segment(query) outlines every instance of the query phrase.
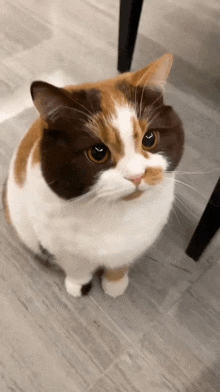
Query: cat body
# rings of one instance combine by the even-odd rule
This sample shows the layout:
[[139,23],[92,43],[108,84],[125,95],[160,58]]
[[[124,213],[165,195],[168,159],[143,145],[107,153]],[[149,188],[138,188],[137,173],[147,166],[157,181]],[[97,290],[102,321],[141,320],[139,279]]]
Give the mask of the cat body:
[[51,253],[66,273],[65,285],[68,292],[74,296],[80,296],[85,284],[89,290],[93,272],[100,267],[106,268],[102,283],[105,292],[114,297],[123,293],[128,285],[128,267],[153,244],[167,222],[174,198],[174,171],[182,154],[184,137],[181,122],[171,107],[164,105],[161,89],[167,78],[172,62],[172,55],[166,55],[145,69],[134,73],[123,74],[113,79],[102,82],[60,89],[43,82],[35,82],[32,86],[32,97],[40,116],[22,140],[13,156],[10,167],[5,200],[7,218],[26,246],[39,255],[42,248]]

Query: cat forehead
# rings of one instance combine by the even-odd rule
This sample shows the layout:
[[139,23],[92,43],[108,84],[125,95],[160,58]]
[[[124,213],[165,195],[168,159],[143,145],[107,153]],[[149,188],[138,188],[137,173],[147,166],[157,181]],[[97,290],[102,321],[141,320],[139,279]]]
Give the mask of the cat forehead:
[[124,156],[132,153],[137,152],[138,143],[138,139],[142,140],[143,134],[146,130],[147,126],[147,122],[145,121],[139,122],[137,118],[136,112],[134,107],[127,102],[114,101],[116,102],[112,102],[113,109],[109,111],[105,114],[103,112],[96,114],[92,120],[89,125],[90,129],[99,137],[104,144],[108,146],[112,153],[113,158],[116,162]]
[[89,83],[76,86],[66,86],[65,88],[74,98],[76,97],[79,102],[83,98],[92,103],[92,111],[102,110],[103,114],[115,113],[115,105],[120,106],[126,105],[128,102],[132,105],[134,105],[137,110],[139,105],[149,106],[155,103],[161,104],[163,97],[161,91],[155,90],[157,89],[152,89],[144,85],[134,85],[130,83],[125,79],[118,78],[107,80],[101,82]]
[[[125,80],[107,81],[78,86],[77,88],[68,88],[68,91],[80,98],[81,91],[85,91],[88,99],[95,100],[96,104],[91,102],[90,109],[91,116],[87,124],[89,129],[105,144],[110,148],[116,161],[130,151],[138,148],[138,138],[142,139],[143,135],[147,128],[147,119],[137,119],[138,114],[140,115],[142,110],[146,110],[146,107],[151,107],[155,102],[160,106],[162,98],[161,93],[142,86],[134,86],[130,84]],[[93,107],[100,109],[93,111]]]

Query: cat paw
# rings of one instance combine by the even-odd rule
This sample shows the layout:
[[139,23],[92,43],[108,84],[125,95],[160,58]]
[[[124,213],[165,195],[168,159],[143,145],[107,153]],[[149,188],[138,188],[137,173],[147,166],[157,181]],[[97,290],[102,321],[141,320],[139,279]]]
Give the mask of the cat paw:
[[103,276],[102,283],[102,287],[105,293],[114,298],[115,298],[123,294],[128,286],[129,282],[129,279],[127,274],[125,274],[122,278],[116,281],[112,281],[107,279],[104,277]]
[[92,281],[90,281],[84,284],[81,284],[74,280],[74,279],[67,277],[65,279],[65,287],[67,292],[74,297],[79,297],[84,296],[88,294],[92,286]]

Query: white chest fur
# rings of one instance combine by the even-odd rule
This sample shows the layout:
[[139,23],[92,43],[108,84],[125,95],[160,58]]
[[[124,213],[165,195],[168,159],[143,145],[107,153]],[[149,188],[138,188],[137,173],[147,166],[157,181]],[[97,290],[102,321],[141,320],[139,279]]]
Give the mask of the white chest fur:
[[60,259],[66,254],[71,254],[73,258],[78,257],[88,260],[94,267],[102,265],[111,268],[116,268],[126,264],[130,264],[154,242],[167,220],[172,205],[174,182],[170,179],[157,186],[152,187],[137,199],[129,201],[114,201],[108,202],[100,199],[94,200],[89,195],[70,201],[64,201],[54,194],[47,185],[42,177],[40,169],[37,165],[29,174],[25,192],[25,196],[28,209],[28,213],[38,240],[43,246]]

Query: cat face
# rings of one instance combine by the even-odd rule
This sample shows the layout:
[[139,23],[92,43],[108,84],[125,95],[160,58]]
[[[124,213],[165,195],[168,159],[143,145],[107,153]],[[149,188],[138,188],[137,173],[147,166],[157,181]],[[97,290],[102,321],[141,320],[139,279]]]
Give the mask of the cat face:
[[178,164],[182,154],[184,139],[181,121],[172,108],[164,104],[161,88],[164,84],[169,72],[172,62],[170,55],[165,56],[145,69],[134,73],[123,74],[114,79],[102,82],[61,89],[43,82],[34,82],[31,89],[34,102],[41,115],[42,120],[45,124],[40,146],[39,156],[43,175],[47,183],[56,194],[65,199],[71,199],[90,192],[96,197],[111,200],[122,199],[128,201],[139,197],[151,187],[155,187],[163,181],[165,170],[173,171]]

